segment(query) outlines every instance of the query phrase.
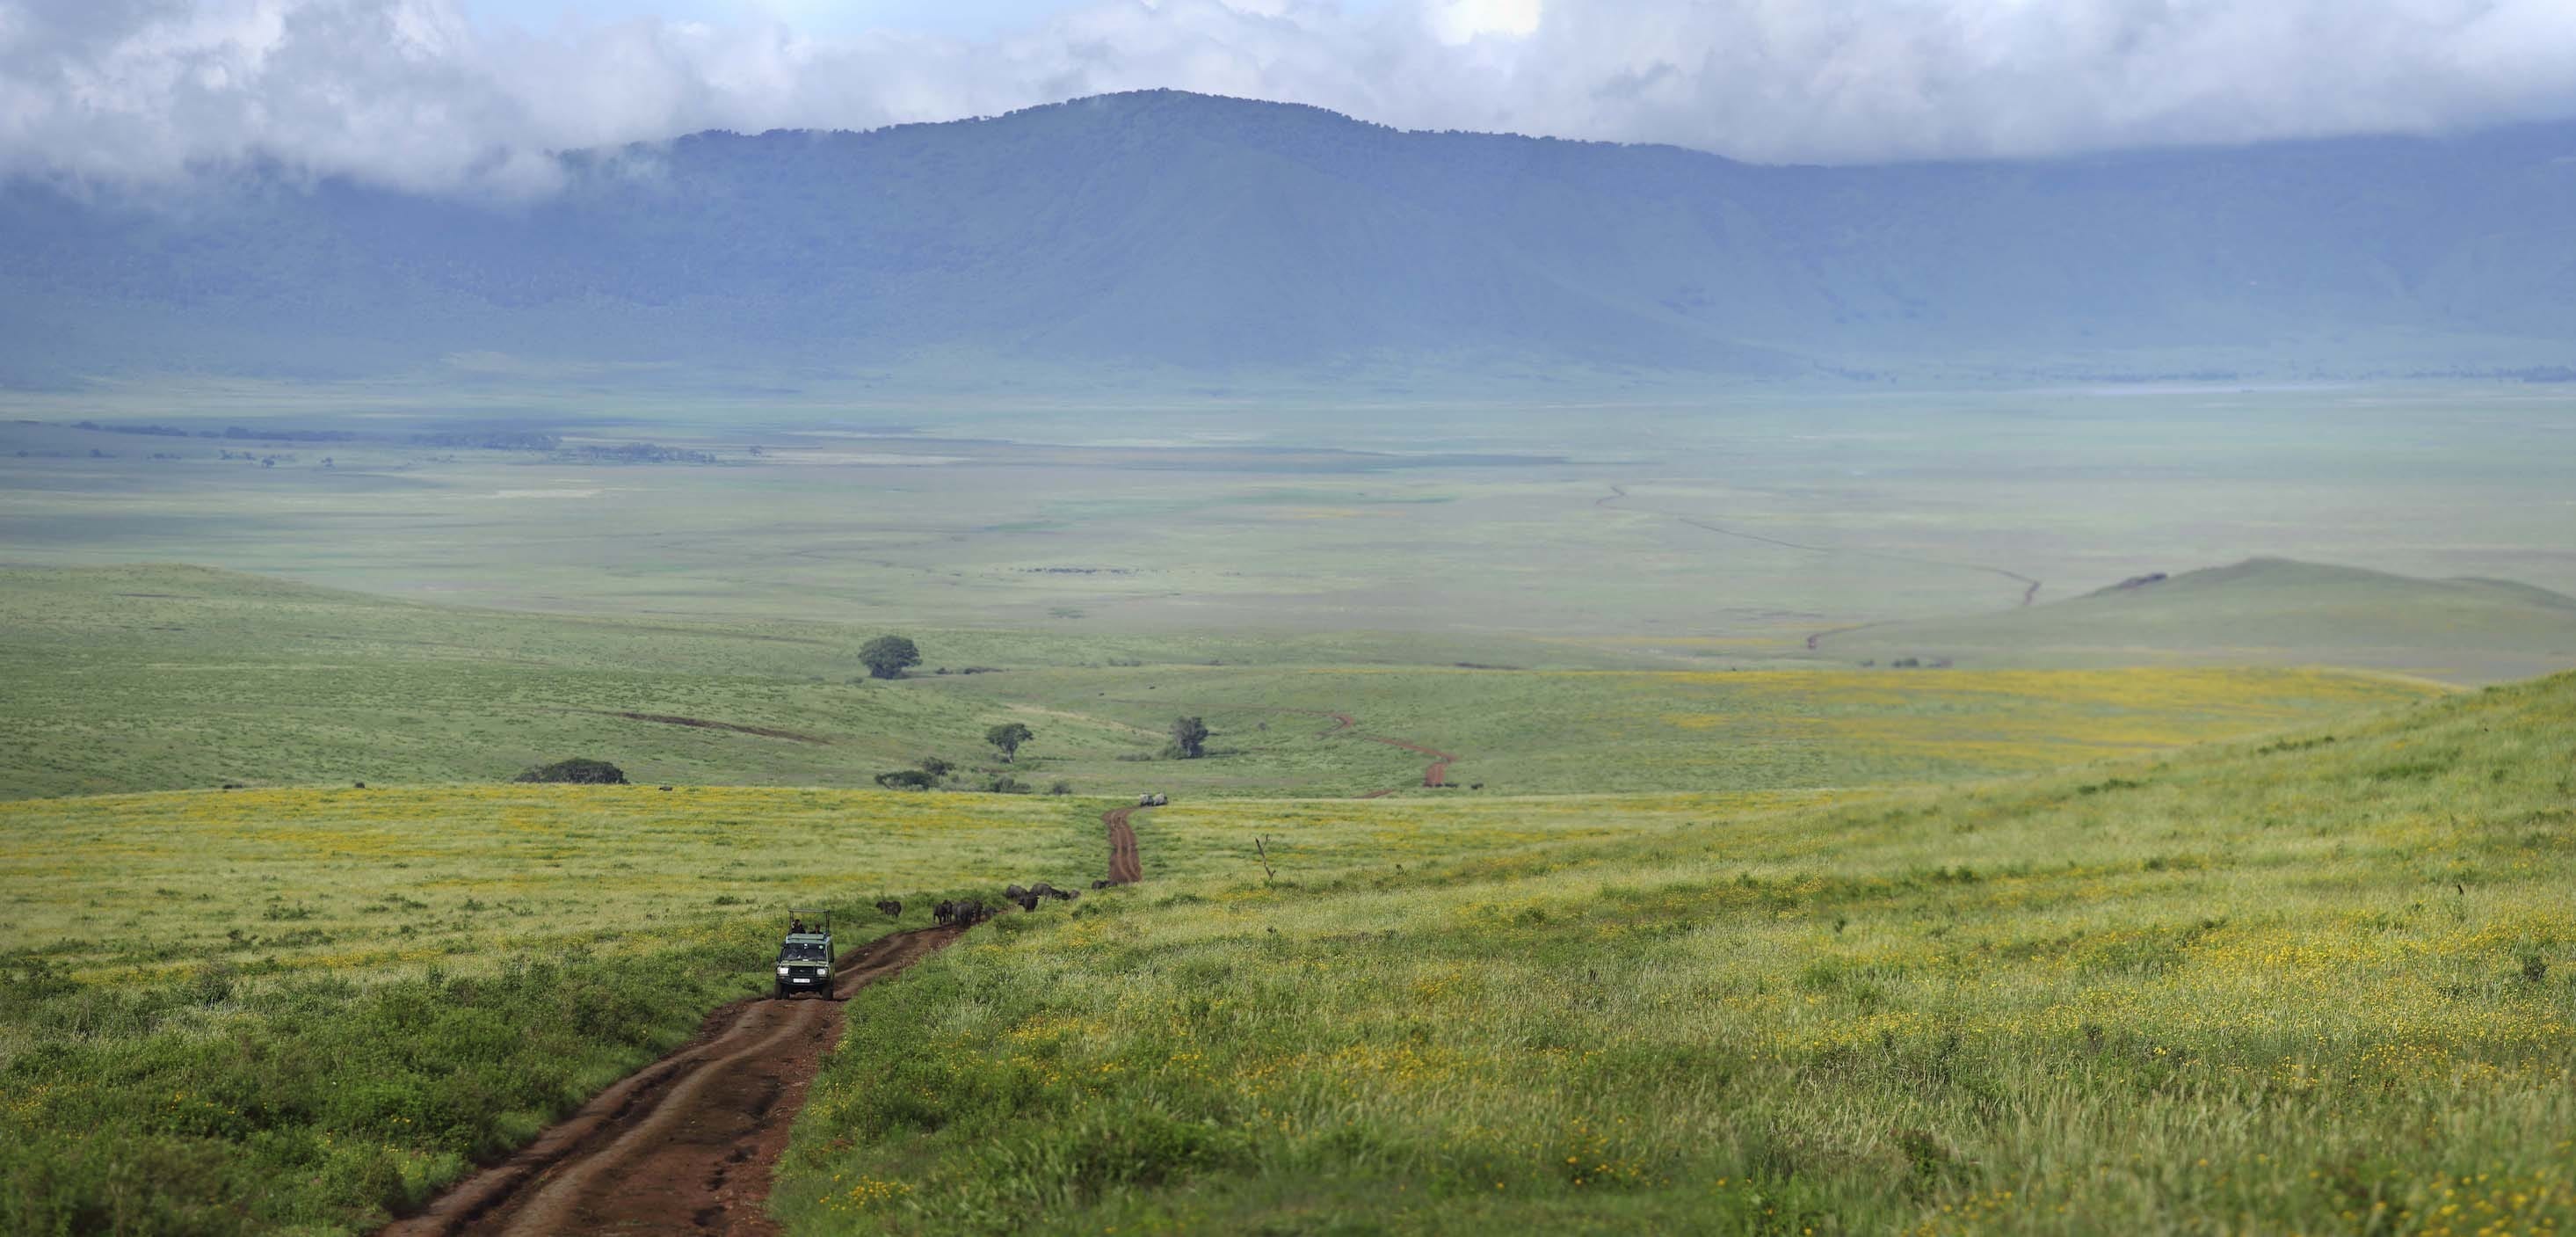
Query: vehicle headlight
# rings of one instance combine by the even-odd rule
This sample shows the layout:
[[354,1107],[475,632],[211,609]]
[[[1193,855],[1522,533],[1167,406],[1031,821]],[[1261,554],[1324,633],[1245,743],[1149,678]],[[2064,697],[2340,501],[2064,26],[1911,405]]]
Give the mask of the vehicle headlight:
[[777,975],[783,977],[789,975],[789,968],[785,965],[779,965],[775,968]]

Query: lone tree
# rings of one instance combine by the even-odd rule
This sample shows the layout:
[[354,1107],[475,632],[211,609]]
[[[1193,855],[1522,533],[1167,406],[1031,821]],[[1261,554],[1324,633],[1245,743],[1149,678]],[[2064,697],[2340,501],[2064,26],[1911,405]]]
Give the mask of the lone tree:
[[1194,759],[1203,755],[1203,745],[1211,733],[1200,716],[1177,717],[1171,728],[1172,749],[1182,759]]
[[921,664],[922,658],[913,641],[907,637],[896,635],[884,635],[871,640],[860,649],[858,657],[869,669],[871,677],[882,679],[899,679],[906,668]]
[[1007,763],[1015,761],[1016,753],[1020,746],[1034,737],[1031,728],[1020,722],[1011,722],[993,726],[985,734],[986,741],[998,749]]

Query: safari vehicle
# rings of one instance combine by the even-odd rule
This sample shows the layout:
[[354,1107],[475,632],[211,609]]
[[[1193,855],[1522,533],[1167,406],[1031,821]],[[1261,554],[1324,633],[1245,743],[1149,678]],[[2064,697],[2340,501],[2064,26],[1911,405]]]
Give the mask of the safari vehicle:
[[789,931],[785,936],[775,966],[774,996],[783,1000],[802,993],[814,993],[831,1000],[834,994],[833,980],[835,956],[829,911],[791,909]]
[[1138,795],[1138,807],[1164,806],[1169,802],[1166,794],[1149,792]]

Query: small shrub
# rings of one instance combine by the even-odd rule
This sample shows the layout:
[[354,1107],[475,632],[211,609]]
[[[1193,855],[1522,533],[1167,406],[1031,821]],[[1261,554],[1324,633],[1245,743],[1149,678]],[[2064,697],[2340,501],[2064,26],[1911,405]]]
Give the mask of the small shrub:
[[609,762],[583,758],[576,758],[528,768],[512,780],[522,783],[590,784],[621,785],[629,784],[628,779],[621,769]]

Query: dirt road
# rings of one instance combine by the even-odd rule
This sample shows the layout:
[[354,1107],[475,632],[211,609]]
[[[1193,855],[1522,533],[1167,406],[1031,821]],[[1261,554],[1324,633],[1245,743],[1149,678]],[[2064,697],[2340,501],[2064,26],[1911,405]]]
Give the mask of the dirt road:
[[[1371,741],[1407,750],[1434,758],[1425,770],[1421,784],[1426,787],[1440,788],[1446,784],[1448,765],[1458,757],[1431,747],[1403,739],[1375,736],[1363,736]],[[1392,792],[1378,792],[1368,797]]]
[[[382,1237],[446,1237],[451,1234],[533,1235],[575,1233],[746,1235],[775,1233],[776,1227],[764,1209],[774,1165],[823,1054],[839,1041],[844,1007],[836,1001],[750,999],[734,1002],[711,1014],[691,1043],[609,1088],[505,1162],[475,1173],[415,1216],[383,1229]],[[953,942],[965,928],[937,927],[889,935],[842,956],[834,990],[841,997],[888,978]]]
[[1104,812],[1102,819],[1107,829],[1109,848],[1109,863],[1108,880],[1114,885],[1132,884],[1142,879],[1141,861],[1136,836],[1129,822],[1130,817],[1138,808],[1122,807]]

